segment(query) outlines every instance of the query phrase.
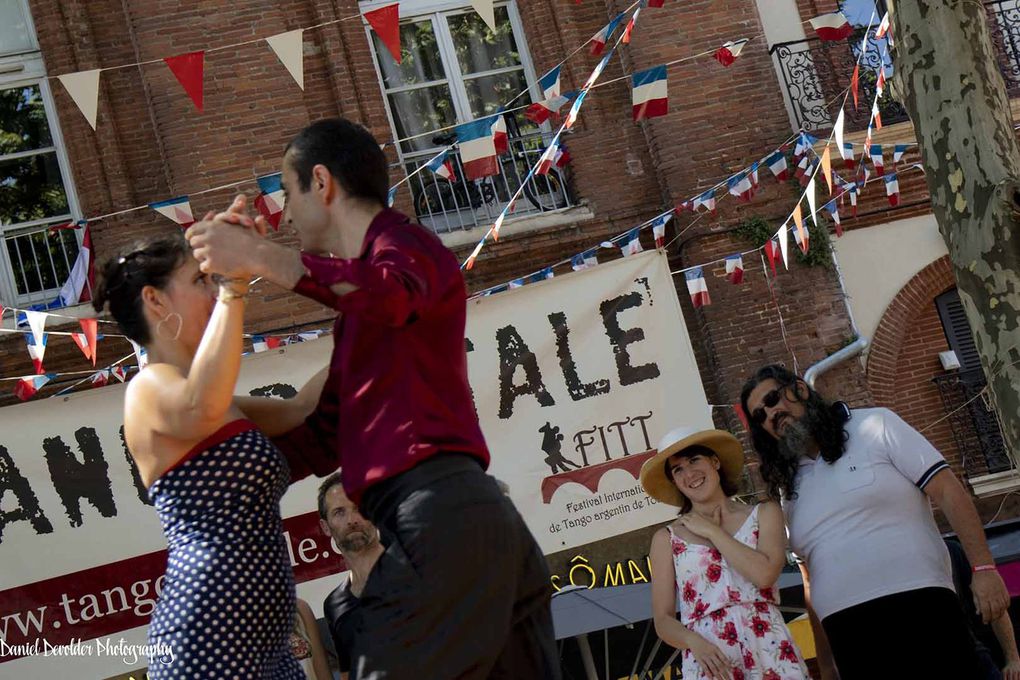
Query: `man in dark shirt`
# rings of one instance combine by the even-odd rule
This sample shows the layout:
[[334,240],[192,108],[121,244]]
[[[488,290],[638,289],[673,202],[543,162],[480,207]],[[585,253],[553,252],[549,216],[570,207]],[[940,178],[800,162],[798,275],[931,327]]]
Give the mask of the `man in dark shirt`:
[[346,492],[367,519],[379,527],[385,549],[364,589],[360,605],[361,622],[353,641],[354,678],[558,678],[560,674],[550,612],[551,587],[545,559],[520,516],[492,478],[484,474],[490,458],[475,413],[468,381],[465,345],[466,288],[456,259],[434,234],[387,206],[388,172],[386,159],[374,138],[360,126],[339,118],[310,125],[291,142],[283,158],[282,183],[286,197],[284,221],[298,232],[303,253],[260,238],[267,223],[244,216],[242,199],[228,211],[189,228],[188,237],[204,271],[230,277],[256,275],[338,310],[330,372],[316,411],[302,423],[283,405],[270,433],[288,459],[294,481],[310,474],[327,475],[342,465]]
[[318,510],[322,532],[331,538],[334,544],[344,557],[349,573],[337,588],[332,591],[324,602],[324,613],[344,679],[351,668],[351,657],[350,652],[355,632],[358,626],[358,603],[371,570],[383,552],[377,528],[364,519],[344,492],[341,475],[338,471],[326,478],[320,486],[318,492]]
[[1020,658],[1010,616],[1008,610],[997,619],[989,624],[984,623],[976,608],[971,587],[972,575],[972,567],[959,541],[955,537],[945,541],[951,559],[952,575],[956,592],[965,613],[968,625],[974,637],[979,656],[982,661],[984,674],[980,680],[1020,680]]

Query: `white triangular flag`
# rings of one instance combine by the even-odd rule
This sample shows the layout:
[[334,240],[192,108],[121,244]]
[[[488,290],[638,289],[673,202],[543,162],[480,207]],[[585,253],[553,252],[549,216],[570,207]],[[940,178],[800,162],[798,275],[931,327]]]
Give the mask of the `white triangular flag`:
[[35,345],[40,346],[43,344],[43,338],[45,334],[45,326],[48,315],[44,312],[34,311],[26,311],[25,314],[32,333]]
[[471,5],[487,25],[491,31],[496,32],[496,27],[493,0],[471,0]]
[[806,193],[812,220],[817,228],[818,225],[816,214],[816,201],[815,178],[813,174],[806,188]]
[[303,29],[296,29],[266,38],[267,42],[302,90],[304,90],[303,47]]
[[785,222],[781,227],[778,233],[781,253],[783,259],[784,267],[788,270],[788,228]]
[[59,80],[95,131],[97,124],[99,87],[101,69],[90,70],[57,76]]
[[133,347],[136,358],[138,362],[138,368],[140,370],[146,367],[148,363],[148,359],[147,352],[144,347],[143,347],[134,341],[129,339],[129,341]]
[[837,148],[842,159],[846,160],[847,151],[844,147],[844,110],[841,108],[836,120],[834,127],[834,135],[836,142]]

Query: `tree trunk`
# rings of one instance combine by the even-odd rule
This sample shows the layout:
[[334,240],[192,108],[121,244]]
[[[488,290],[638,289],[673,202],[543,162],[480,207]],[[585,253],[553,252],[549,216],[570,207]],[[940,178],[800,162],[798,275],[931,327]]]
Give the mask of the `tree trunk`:
[[999,71],[983,4],[974,0],[902,0],[892,8],[894,49],[895,83],[914,126],[923,161],[934,214],[950,254],[960,294],[988,382],[993,404],[1000,418],[1006,447],[1015,462],[1020,448],[1020,232],[1020,156],[1004,82]]

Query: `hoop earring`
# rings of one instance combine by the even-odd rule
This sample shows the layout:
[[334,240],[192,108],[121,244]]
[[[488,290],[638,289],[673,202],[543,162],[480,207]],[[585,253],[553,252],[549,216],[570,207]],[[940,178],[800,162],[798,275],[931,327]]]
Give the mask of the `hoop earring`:
[[174,341],[178,340],[182,328],[183,322],[182,318],[179,313],[173,312],[162,319],[157,325],[156,332],[159,337],[164,337],[162,331],[164,323],[173,317],[176,317],[178,323],[176,331],[172,337],[168,338],[169,340]]

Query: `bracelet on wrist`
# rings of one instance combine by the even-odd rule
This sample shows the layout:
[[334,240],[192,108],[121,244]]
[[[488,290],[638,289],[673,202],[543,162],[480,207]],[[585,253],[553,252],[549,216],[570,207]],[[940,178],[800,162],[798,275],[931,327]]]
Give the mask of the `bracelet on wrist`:
[[972,568],[972,572],[975,573],[991,571],[997,571],[996,565],[992,564],[985,564],[983,565],[977,565]]
[[249,291],[249,285],[248,281],[240,279],[223,279],[219,281],[219,289],[217,297],[218,301],[227,302],[237,299],[244,299],[247,295]]

